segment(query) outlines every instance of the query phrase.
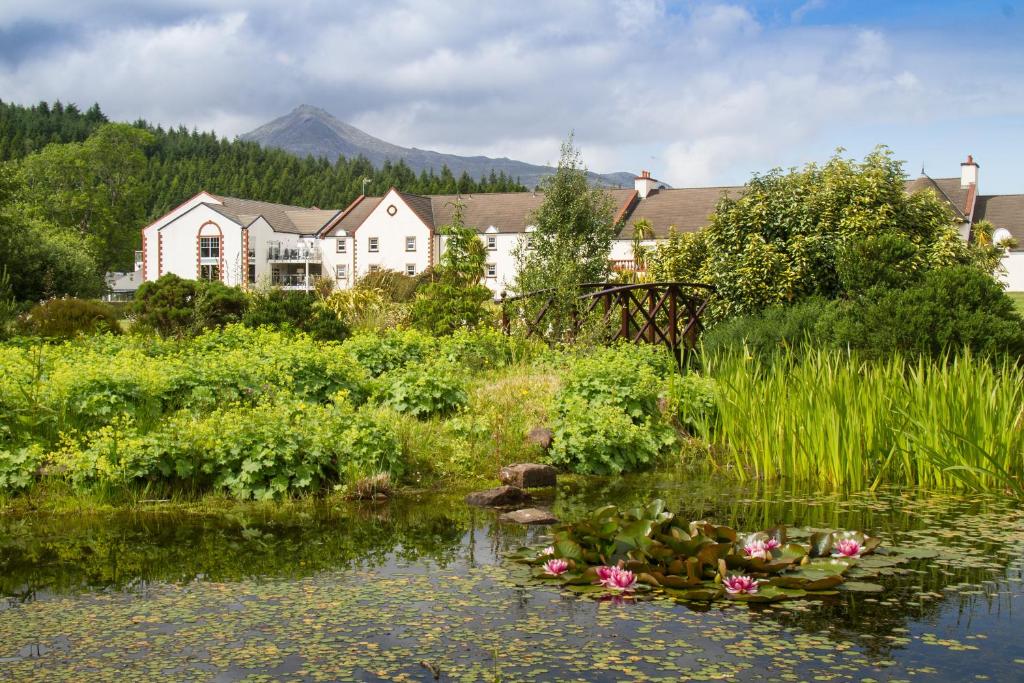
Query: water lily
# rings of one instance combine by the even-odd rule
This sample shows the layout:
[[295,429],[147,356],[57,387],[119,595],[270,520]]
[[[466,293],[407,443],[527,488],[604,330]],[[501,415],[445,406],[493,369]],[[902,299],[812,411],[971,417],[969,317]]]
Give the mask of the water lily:
[[832,557],[837,558],[859,558],[864,549],[857,540],[850,539],[842,539],[835,542],[833,549]]
[[544,563],[544,572],[551,576],[559,576],[567,571],[569,566],[567,561],[563,559],[551,559]]
[[770,551],[781,547],[781,544],[778,539],[773,537],[767,539],[764,543],[765,547]]
[[555,552],[554,546],[549,546],[540,551],[540,556],[553,556]]
[[602,581],[602,585],[610,589],[627,592],[635,591],[636,579],[634,572],[627,570],[616,567],[612,567],[607,579]]
[[754,540],[744,546],[744,551],[749,558],[754,559],[761,559],[767,561],[771,559],[771,549],[766,541],[760,540]]
[[598,581],[601,585],[605,585],[610,578],[613,571],[617,569],[616,567],[606,566],[600,566],[595,568],[595,571]]
[[723,581],[723,585],[726,591],[731,594],[754,594],[758,592],[758,581],[746,575],[738,575],[725,578]]

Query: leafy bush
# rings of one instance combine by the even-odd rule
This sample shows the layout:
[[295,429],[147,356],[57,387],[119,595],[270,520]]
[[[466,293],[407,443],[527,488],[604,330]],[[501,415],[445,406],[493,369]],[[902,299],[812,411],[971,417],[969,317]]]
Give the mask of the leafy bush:
[[419,418],[450,415],[466,406],[468,400],[463,373],[459,368],[449,363],[441,362],[410,364],[392,371],[380,378],[377,396],[381,403],[392,408],[401,413],[407,413]]
[[676,441],[674,433],[662,420],[659,402],[661,383],[655,368],[659,365],[657,354],[648,349],[641,351],[625,345],[617,348],[605,349],[571,363],[565,382],[552,404],[552,426],[554,437],[549,457],[551,462],[581,473],[608,474],[634,470],[654,464],[657,456]]
[[47,338],[66,340],[77,336],[104,332],[120,334],[121,330],[115,312],[103,302],[70,298],[48,300],[36,305],[22,318],[21,327],[27,334]]
[[133,306],[139,328],[154,330],[163,337],[179,337],[199,334],[208,329],[212,329],[242,320],[248,305],[247,295],[237,288],[229,287],[218,281],[199,281],[187,280],[169,273],[154,281],[144,282],[136,293]]
[[390,331],[380,334],[359,334],[347,340],[343,345],[343,349],[350,354],[375,377],[409,364],[425,360],[436,352],[436,339],[430,336],[416,331]]
[[481,328],[474,330],[459,330],[448,336],[438,339],[437,355],[460,367],[473,370],[483,370],[531,360],[547,351],[547,347],[539,340],[505,334],[493,328]]
[[390,269],[383,269],[373,272],[368,272],[356,282],[355,289],[361,289],[380,292],[388,300],[394,302],[408,302],[413,299],[420,284],[420,279],[416,277],[411,277]]
[[713,379],[694,374],[674,375],[669,379],[666,404],[666,411],[684,431],[694,436],[707,434],[717,418],[717,385]]
[[43,460],[42,451],[37,445],[11,450],[0,449],[0,492],[15,492],[29,488],[34,483],[37,472]]
[[895,232],[887,231],[850,240],[838,250],[836,261],[836,270],[842,287],[848,295],[861,294],[874,287],[901,288],[910,285],[927,266],[924,253],[905,235]]
[[383,292],[379,290],[364,288],[353,288],[334,292],[320,302],[322,306],[343,321],[350,329],[362,332],[383,332],[403,326],[407,323],[409,308],[407,304],[393,302],[388,300]]
[[727,352],[739,352],[745,350],[751,354],[767,358],[782,348],[797,349],[807,344],[814,345],[831,344],[832,340],[826,336],[827,332],[820,329],[821,320],[830,314],[837,303],[816,297],[792,305],[770,307],[758,313],[736,317],[714,326],[703,335],[702,342],[704,355],[712,356]]
[[966,348],[981,354],[1007,354],[1019,358],[1024,352],[1024,324],[1012,301],[992,277],[972,267],[962,266],[926,272],[919,283],[905,289],[872,288],[861,298],[843,304],[828,323],[835,345],[862,350],[867,355],[881,355],[899,352],[937,356],[948,351],[956,352]]
[[249,298],[240,288],[230,287],[218,281],[198,282],[196,297],[194,301],[193,327],[195,332],[202,330],[219,328],[229,324],[241,321],[249,303]]
[[577,473],[607,475],[642,469],[653,465],[666,448],[675,442],[670,431],[655,426],[649,418],[636,421],[614,405],[590,402],[578,395],[568,395],[558,399],[553,429],[554,437],[547,459],[551,464],[567,468]]
[[348,327],[335,312],[324,306],[313,296],[307,292],[273,289],[263,292],[258,292],[253,295],[242,321],[248,327],[268,326],[278,329],[291,329],[305,332],[316,339],[327,341],[341,341],[348,337]]

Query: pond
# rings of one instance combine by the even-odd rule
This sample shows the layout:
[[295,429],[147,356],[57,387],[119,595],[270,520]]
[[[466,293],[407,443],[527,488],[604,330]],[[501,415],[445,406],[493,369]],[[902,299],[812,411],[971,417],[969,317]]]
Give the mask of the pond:
[[633,504],[661,498],[680,515],[754,531],[781,523],[792,527],[865,529],[890,545],[935,549],[939,556],[891,569],[878,579],[886,591],[762,605],[736,603],[682,604],[662,596],[640,601],[596,601],[531,581],[527,569],[503,557],[522,545],[544,542],[546,530],[498,523],[496,512],[466,507],[459,495],[421,494],[382,503],[239,507],[215,515],[166,510],[125,514],[0,517],[0,680],[35,681],[86,680],[307,681],[400,680],[512,680],[991,681],[1024,680],[1024,599],[1024,511],[1001,496],[955,496],[892,490],[844,495],[746,488],[704,477],[661,473],[615,479],[563,482],[550,502],[555,514],[569,521],[604,503]]

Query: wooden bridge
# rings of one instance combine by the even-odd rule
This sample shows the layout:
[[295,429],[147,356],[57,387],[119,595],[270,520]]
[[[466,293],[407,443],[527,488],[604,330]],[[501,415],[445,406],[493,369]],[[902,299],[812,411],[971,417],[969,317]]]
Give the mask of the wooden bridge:
[[[586,320],[599,310],[606,325],[615,325],[614,340],[624,339],[635,343],[664,344],[681,362],[685,353],[695,348],[699,335],[703,328],[701,317],[714,290],[713,286],[697,283],[668,282],[630,284],[592,283],[581,285],[577,308],[572,311],[571,335],[577,334]],[[514,318],[525,326],[526,336],[542,335],[551,326],[545,320],[555,301],[549,289],[501,299],[502,315],[502,327],[505,333],[510,333]],[[532,312],[525,304],[528,300],[538,302],[539,306]],[[510,311],[518,301],[520,309],[511,316]]]

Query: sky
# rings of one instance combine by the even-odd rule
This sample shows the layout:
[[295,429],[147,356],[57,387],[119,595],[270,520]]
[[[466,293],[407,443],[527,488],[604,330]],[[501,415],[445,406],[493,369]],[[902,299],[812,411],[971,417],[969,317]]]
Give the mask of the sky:
[[860,158],[878,144],[888,144],[910,175],[956,176],[967,153],[979,163],[981,193],[1024,193],[1024,0],[925,1],[825,0],[722,1],[614,0],[503,1],[383,0],[352,2],[322,0],[153,0],[145,3],[104,0],[0,0],[0,99],[26,104],[55,99],[85,107],[97,101],[110,118],[212,129],[229,139],[304,104],[315,105],[387,142],[453,153],[508,157],[536,163],[556,163],[560,143],[571,131],[591,171],[648,171],[676,187],[741,184],[754,173],[827,159],[839,147]]

